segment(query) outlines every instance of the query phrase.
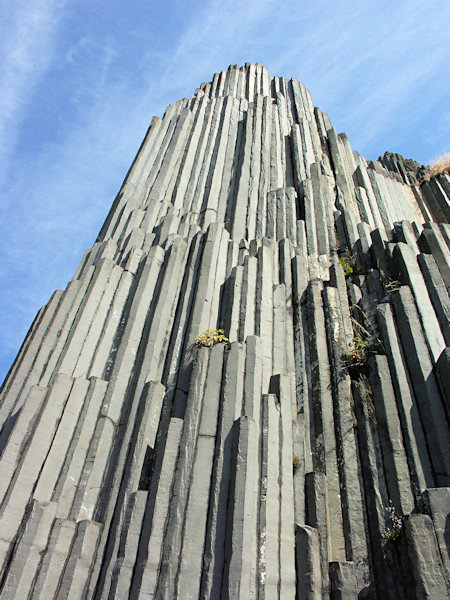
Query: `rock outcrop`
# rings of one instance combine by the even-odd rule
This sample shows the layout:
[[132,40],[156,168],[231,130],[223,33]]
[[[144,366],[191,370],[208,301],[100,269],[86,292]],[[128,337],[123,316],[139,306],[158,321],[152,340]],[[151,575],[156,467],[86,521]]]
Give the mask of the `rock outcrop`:
[[[162,119],[155,116],[94,246],[86,251],[68,288],[56,291],[37,316],[4,383],[1,394],[0,543],[2,599],[260,599],[447,598],[450,493],[449,394],[450,345],[449,178],[418,185],[396,159],[369,162],[351,149],[347,135],[336,133],[327,114],[314,107],[308,90],[295,79],[271,78],[263,66],[246,64],[215,75],[211,83],[203,83],[193,96],[168,107]],[[207,329],[223,328],[230,342],[199,348],[195,338]]]
[[411,159],[405,159],[402,155],[395,153],[385,152],[383,157],[379,157],[378,161],[386,168],[393,172],[398,174],[403,182],[412,185],[418,185],[425,179],[429,170],[427,167]]

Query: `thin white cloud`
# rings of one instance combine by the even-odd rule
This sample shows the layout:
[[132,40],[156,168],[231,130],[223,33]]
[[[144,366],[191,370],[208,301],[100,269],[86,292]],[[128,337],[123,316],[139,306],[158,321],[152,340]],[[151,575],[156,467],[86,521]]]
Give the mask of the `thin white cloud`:
[[45,72],[52,58],[53,42],[53,37],[63,10],[64,2],[53,0],[24,2],[20,1],[12,2],[5,8],[6,17],[0,30],[0,83],[2,90],[0,97],[0,162],[5,168],[17,135],[17,131],[23,112],[30,100],[33,90]]
[[[448,68],[449,46],[443,43],[442,23],[450,10],[435,3],[403,2],[383,4],[349,2],[329,7],[319,27],[310,26],[318,19],[325,3],[315,4],[306,20],[302,18],[303,27],[297,43],[276,61],[275,68],[278,72],[297,63],[296,75],[311,89],[314,102],[329,113],[336,127],[349,133],[353,147],[365,153],[375,145],[387,147],[400,141],[402,125],[405,133],[423,118],[424,109],[447,104],[448,85],[444,80],[441,90],[430,84],[439,79],[439,71],[444,75]],[[430,18],[434,10],[441,18]]]
[[267,27],[267,20],[279,4],[273,0],[248,1],[244,4],[237,0],[217,1],[207,3],[186,22],[186,26],[172,53],[168,53],[161,85],[166,90],[173,87],[192,86],[191,94],[201,82],[196,74],[201,73],[208,81],[216,72],[227,68],[229,64],[240,60],[240,65],[247,61],[259,62],[258,51],[253,51],[253,56],[243,56],[247,53],[251,54],[249,46],[253,45],[258,48],[258,32],[264,37]]

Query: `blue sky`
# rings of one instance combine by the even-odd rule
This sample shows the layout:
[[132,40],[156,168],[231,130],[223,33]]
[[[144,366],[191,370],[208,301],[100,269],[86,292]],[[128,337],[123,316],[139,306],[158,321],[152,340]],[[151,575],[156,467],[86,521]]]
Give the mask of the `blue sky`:
[[57,288],[64,288],[71,278],[85,248],[92,245],[153,115],[162,115],[167,104],[188,96],[202,83],[230,64],[260,62],[268,67],[271,75],[294,76],[310,88],[315,105],[329,113],[336,130],[347,132],[353,148],[372,160],[388,149],[426,163],[449,150],[450,112],[449,41],[450,3],[444,1],[318,0],[308,2],[260,0],[199,1],[87,0],[0,0],[0,381],[4,377],[37,310]]

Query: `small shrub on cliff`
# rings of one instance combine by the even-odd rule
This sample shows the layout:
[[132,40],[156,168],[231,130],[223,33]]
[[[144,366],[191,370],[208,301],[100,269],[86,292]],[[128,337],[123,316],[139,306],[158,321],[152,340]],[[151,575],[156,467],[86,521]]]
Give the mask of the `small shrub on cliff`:
[[350,374],[353,378],[363,371],[367,369],[369,356],[378,352],[384,353],[384,349],[381,340],[377,337],[376,333],[367,316],[358,305],[352,305],[360,309],[365,323],[369,329],[365,327],[358,321],[351,316],[353,331],[353,342],[346,355],[346,365],[349,370]]
[[297,455],[293,454],[293,472],[295,473],[297,470],[302,464],[302,459]]
[[354,333],[353,344],[348,352],[347,356],[347,360],[350,366],[354,368],[360,368],[365,367],[367,362],[368,356],[369,344],[368,340],[363,338],[361,334]]
[[356,320],[357,319],[352,318],[353,334],[353,343],[347,354],[347,365],[349,369],[358,370],[366,367],[371,347],[370,343],[371,339],[371,335],[369,331]]
[[352,255],[347,248],[345,255],[339,258],[339,261],[343,269],[345,277],[350,277],[354,273],[356,266],[356,257]]
[[195,342],[197,346],[210,347],[217,343],[227,342],[230,340],[224,335],[224,330],[220,329],[210,330],[212,329],[207,329],[206,331],[196,337]]

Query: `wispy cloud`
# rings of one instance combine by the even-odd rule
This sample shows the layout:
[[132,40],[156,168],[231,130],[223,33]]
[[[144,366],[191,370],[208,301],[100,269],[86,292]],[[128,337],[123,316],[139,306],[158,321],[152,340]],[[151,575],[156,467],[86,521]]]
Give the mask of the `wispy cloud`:
[[228,64],[263,61],[260,41],[270,34],[267,30],[267,22],[278,4],[273,0],[248,1],[244,3],[234,0],[217,0],[209,3],[198,2],[194,9],[187,12],[182,33],[176,40],[173,51],[165,55],[159,86],[167,93],[173,90],[185,89],[187,95],[191,95],[202,80],[210,80],[215,72],[228,68]]
[[[424,118],[424,112],[439,106],[441,111],[447,106],[449,86],[445,76],[450,55],[450,49],[443,34],[442,22],[450,16],[450,7],[434,2],[428,3],[413,2],[377,3],[346,2],[334,7],[325,2],[315,3],[307,15],[302,14],[299,41],[277,59],[275,67],[278,71],[298,65],[295,71],[311,90],[315,102],[324,110],[329,112],[336,127],[349,133],[353,146],[364,153],[372,152],[372,158],[376,157],[375,146],[386,148],[394,143],[401,149],[400,130],[410,131]],[[433,85],[440,80],[443,85]]]
[[54,34],[63,10],[64,2],[53,0],[24,2],[19,0],[2,7],[5,11],[5,18],[0,29],[0,79],[2,90],[0,97],[0,162],[4,168],[8,161],[23,112],[29,103],[33,90],[47,69],[52,58]]

